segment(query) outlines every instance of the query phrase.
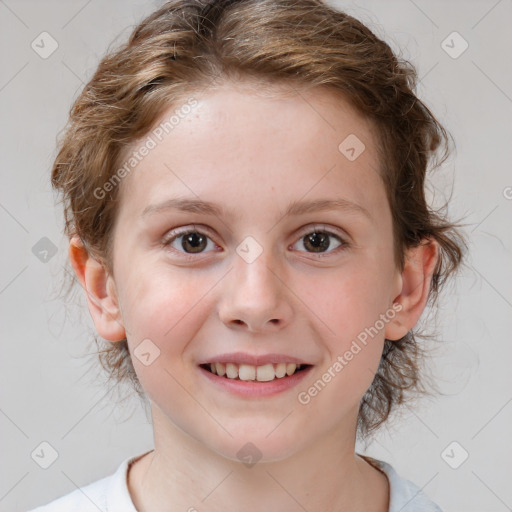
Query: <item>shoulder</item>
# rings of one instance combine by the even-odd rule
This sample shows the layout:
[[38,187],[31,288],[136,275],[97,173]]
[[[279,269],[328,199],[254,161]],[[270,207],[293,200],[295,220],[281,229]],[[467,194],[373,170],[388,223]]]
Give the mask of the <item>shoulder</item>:
[[435,503],[416,485],[412,482],[400,476],[390,464],[367,456],[360,455],[365,460],[385,473],[388,479],[390,487],[390,497],[389,512],[415,512],[420,510],[423,512],[442,512],[441,508]]
[[83,487],[75,490],[47,504],[34,509],[28,512],[69,512],[75,510],[79,510],[82,512],[95,512],[107,510],[106,505],[107,494],[111,480],[113,476],[110,476]]
[[98,510],[106,512],[136,512],[128,490],[127,477],[129,465],[134,461],[143,455],[138,455],[126,459],[122,462],[114,474],[75,490],[47,504],[28,511],[31,512],[71,512],[75,511],[86,512],[98,512]]

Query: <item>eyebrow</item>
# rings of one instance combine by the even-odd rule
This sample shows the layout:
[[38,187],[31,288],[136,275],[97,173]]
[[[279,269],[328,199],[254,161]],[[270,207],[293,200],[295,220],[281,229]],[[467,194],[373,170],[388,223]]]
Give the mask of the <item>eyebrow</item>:
[[[140,215],[144,217],[148,215],[172,209],[188,212],[230,218],[239,218],[239,215],[234,212],[214,203],[197,199],[177,198],[171,198],[160,203],[147,206]],[[342,198],[335,199],[319,199],[311,201],[292,201],[280,218],[290,215],[301,215],[314,212],[333,210],[339,210],[349,213],[363,215],[372,220],[370,213],[365,208],[358,204]]]

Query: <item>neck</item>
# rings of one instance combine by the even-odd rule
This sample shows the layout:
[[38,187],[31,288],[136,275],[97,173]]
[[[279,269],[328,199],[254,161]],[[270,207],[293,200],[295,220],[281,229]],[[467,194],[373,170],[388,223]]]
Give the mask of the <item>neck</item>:
[[270,510],[293,511],[303,509],[309,512],[344,511],[387,512],[389,504],[389,490],[387,477],[355,453],[355,436],[345,436],[337,430],[305,449],[283,460],[267,462],[258,462],[250,467],[238,461],[234,461],[215,453],[168,422],[157,408],[153,410],[153,421],[155,433],[155,449],[134,463],[129,471],[128,486],[136,509],[140,512],[167,511],[193,511],[223,512],[227,509],[261,512]]

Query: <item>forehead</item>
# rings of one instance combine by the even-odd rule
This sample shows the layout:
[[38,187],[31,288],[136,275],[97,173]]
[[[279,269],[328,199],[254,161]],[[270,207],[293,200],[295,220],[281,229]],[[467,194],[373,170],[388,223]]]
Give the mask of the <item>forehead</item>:
[[[287,87],[258,89],[237,84],[224,86],[206,93],[192,94],[180,102],[176,102],[163,113],[146,136],[133,145],[125,155],[125,159],[150,139],[152,148],[123,182],[123,195],[143,203],[163,201],[171,195],[186,196],[190,198],[208,196],[208,200],[215,201],[216,195],[221,204],[228,197],[254,196],[271,197],[276,193],[288,195],[287,204],[306,194],[318,194],[325,196],[325,192],[344,189],[361,202],[372,197],[371,188],[382,184],[378,171],[377,149],[372,125],[355,111],[351,105],[328,89],[317,88],[306,91]],[[231,208],[226,204],[220,206],[235,212],[245,203],[241,201]],[[143,211],[148,206],[140,204]]]

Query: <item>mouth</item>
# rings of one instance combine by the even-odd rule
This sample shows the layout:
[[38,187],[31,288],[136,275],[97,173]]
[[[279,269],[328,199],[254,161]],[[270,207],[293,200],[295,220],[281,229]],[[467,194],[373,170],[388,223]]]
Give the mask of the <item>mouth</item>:
[[284,363],[270,363],[258,366],[244,364],[226,363],[216,362],[214,363],[207,363],[199,365],[203,369],[215,375],[229,380],[267,382],[281,379],[285,379],[306,370],[312,366],[308,364]]

